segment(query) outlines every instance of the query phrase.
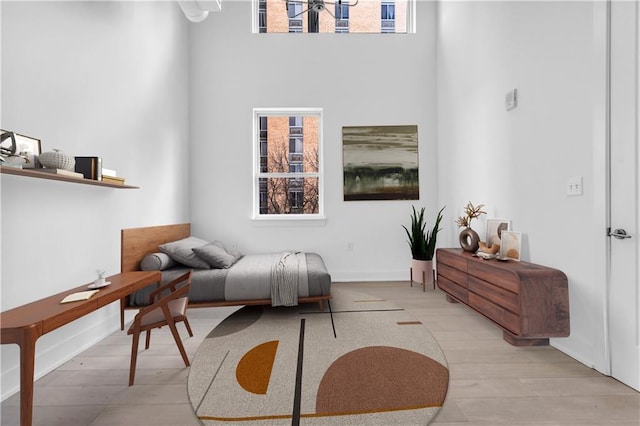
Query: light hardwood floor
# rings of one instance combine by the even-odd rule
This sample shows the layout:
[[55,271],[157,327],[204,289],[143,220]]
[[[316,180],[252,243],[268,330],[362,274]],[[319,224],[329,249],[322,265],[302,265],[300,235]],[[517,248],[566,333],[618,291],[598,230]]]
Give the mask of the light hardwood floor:
[[[516,348],[503,341],[501,330],[465,306],[447,303],[442,292],[428,289],[425,293],[417,284],[412,287],[406,282],[335,283],[334,285],[356,287],[366,293],[389,300],[408,311],[434,335],[444,352],[450,368],[450,388],[445,403],[432,425],[621,425],[636,426],[640,425],[640,394],[611,378],[604,376],[551,347]],[[131,339],[122,331],[115,332],[35,383],[34,425],[173,425],[199,425],[189,402],[186,385],[189,370],[183,364],[167,328],[152,333],[151,349],[140,352],[135,386],[127,387]],[[237,308],[190,309],[189,316],[195,337],[189,338],[179,324],[191,360],[200,343],[213,327]],[[1,425],[19,425],[19,395],[15,395],[1,403]]]

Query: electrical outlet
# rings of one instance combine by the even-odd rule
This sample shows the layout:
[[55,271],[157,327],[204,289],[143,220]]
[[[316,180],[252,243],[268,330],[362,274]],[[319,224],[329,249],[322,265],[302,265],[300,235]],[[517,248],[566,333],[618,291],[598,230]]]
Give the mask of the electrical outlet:
[[567,184],[566,193],[567,191],[567,196],[583,196],[583,176],[576,176],[568,179]]

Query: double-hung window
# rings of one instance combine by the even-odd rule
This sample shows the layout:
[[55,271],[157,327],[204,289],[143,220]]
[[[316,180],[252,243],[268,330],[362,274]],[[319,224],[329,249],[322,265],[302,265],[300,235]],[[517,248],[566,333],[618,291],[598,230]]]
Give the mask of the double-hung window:
[[322,219],[323,215],[321,154],[322,136],[322,110],[318,108],[256,108],[254,114],[254,219]]

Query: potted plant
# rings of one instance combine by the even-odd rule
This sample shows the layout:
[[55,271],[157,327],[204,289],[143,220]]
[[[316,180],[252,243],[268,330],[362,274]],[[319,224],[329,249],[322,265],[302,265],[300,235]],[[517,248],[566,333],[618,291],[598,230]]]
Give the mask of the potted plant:
[[413,276],[420,277],[424,289],[427,284],[433,284],[433,259],[435,252],[437,237],[444,207],[438,213],[434,224],[431,229],[426,229],[427,225],[425,217],[425,208],[423,207],[418,211],[412,205],[411,224],[410,230],[402,224],[408,238],[408,242],[412,255],[412,263],[410,275],[411,285],[414,281]]

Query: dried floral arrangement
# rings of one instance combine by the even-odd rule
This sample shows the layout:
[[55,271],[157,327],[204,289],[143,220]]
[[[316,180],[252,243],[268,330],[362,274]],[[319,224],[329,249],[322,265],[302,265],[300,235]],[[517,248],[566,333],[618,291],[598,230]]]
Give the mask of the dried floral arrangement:
[[481,209],[486,205],[480,204],[477,206],[475,206],[469,201],[465,209],[465,215],[459,216],[456,221],[456,224],[460,227],[470,227],[472,219],[477,219],[482,215],[487,213]]

